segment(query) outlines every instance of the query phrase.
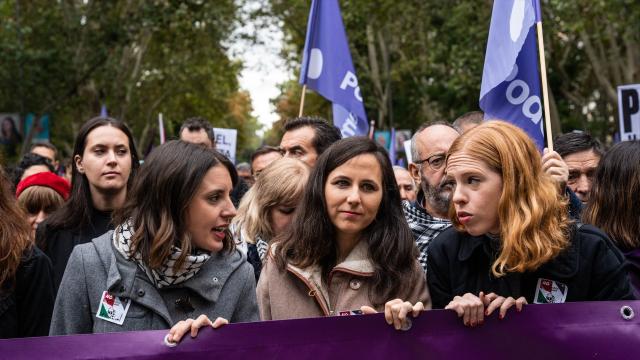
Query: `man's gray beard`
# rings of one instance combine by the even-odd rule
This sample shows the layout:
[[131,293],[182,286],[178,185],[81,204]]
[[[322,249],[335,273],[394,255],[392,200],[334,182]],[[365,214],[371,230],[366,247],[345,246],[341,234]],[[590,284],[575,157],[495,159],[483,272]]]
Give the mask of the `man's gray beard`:
[[423,181],[422,184],[423,190],[425,197],[425,201],[429,203],[436,211],[442,214],[447,214],[449,209],[450,201],[450,190],[440,185],[436,186],[431,186],[427,181]]

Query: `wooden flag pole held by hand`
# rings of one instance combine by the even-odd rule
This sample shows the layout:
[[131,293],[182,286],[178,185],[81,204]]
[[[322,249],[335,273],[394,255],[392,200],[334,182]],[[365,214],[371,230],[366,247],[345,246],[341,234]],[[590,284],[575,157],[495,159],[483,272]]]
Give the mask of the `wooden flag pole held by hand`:
[[546,145],[549,151],[553,151],[553,141],[551,128],[551,124],[549,103],[547,77],[544,46],[542,26],[542,22],[538,21],[536,25],[537,27],[538,50],[539,56],[541,80],[544,109],[545,132],[545,136],[547,144]]
[[298,117],[302,117],[303,113],[304,104],[307,85],[305,84],[302,89],[301,100],[300,104],[299,113]]

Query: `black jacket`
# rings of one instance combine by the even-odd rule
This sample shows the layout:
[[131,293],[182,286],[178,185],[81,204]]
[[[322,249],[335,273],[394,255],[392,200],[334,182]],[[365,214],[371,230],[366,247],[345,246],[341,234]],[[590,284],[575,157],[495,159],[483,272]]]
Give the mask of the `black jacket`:
[[0,289],[0,338],[48,336],[55,296],[52,280],[52,269],[50,260],[35,246],[25,251],[22,261],[17,270],[15,280],[5,282]]
[[53,281],[56,293],[59,287],[70,256],[75,246],[87,243],[114,228],[111,222],[111,212],[103,212],[92,209],[90,224],[85,224],[77,229],[59,228],[53,229],[48,225],[46,221],[38,227],[36,235],[37,243],[49,258],[53,266]]
[[[583,225],[578,229],[574,226],[570,246],[554,259],[544,264],[536,271],[524,273],[510,273],[498,279],[491,274],[491,266],[498,253],[499,243],[486,236],[475,237],[452,228],[446,230],[431,242],[428,252],[428,265],[427,278],[434,309],[444,308],[454,297],[470,293],[477,295],[482,291],[486,294],[493,292],[501,296],[518,298],[524,296],[529,304],[540,302],[540,297],[546,293],[538,290],[543,283],[542,290],[549,289],[543,286],[553,284],[555,290],[556,299],[549,302],[568,302],[598,300],[621,300],[634,298],[624,266],[624,258],[602,231],[590,225]],[[559,300],[562,290],[566,285],[565,300]]]

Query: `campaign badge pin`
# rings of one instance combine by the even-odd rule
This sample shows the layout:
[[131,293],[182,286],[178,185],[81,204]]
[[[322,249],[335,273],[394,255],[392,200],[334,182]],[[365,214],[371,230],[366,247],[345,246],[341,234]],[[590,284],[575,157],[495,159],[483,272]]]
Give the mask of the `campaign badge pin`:
[[356,310],[353,310],[341,311],[337,314],[340,316],[346,316],[357,315],[361,315],[363,314],[362,310],[358,310],[360,309]]
[[127,298],[125,302],[119,297],[112,295],[107,291],[104,291],[101,298],[96,316],[98,318],[120,325],[122,325],[124,321],[130,305],[131,300]]
[[534,303],[539,304],[560,303],[564,303],[566,299],[568,291],[568,287],[564,284],[557,281],[546,279],[539,278],[534,299]]

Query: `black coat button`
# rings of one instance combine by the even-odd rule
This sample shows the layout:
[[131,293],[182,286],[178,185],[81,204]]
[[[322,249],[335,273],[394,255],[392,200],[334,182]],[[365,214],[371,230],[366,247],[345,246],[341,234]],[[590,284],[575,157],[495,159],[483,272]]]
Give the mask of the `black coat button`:
[[137,293],[139,297],[143,297],[145,295],[145,291],[143,289],[139,289]]

